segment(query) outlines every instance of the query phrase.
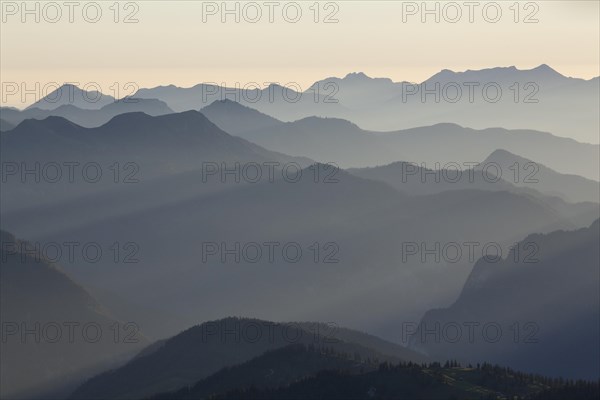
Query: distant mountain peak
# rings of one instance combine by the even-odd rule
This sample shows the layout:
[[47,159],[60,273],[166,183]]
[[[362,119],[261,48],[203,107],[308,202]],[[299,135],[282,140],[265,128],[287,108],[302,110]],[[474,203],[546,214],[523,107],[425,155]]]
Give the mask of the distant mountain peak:
[[213,111],[214,110],[220,110],[229,112],[233,112],[256,111],[254,112],[259,113],[257,110],[253,109],[233,100],[225,98],[221,100],[216,100],[211,103],[200,109],[200,113]]
[[107,124],[117,123],[119,122],[126,121],[139,120],[143,120],[152,118],[151,116],[145,113],[140,111],[135,111],[137,112],[133,112],[121,114],[114,116]]
[[566,77],[548,65],[546,64],[542,64],[537,67],[536,67],[530,70],[539,74],[544,74],[548,76],[556,77],[560,78],[564,78]]
[[223,106],[231,108],[249,108],[238,102],[227,98],[222,99],[214,101],[205,107],[211,107],[211,106],[215,107],[219,106]]
[[116,100],[111,96],[96,90],[85,90],[80,88],[76,85],[69,83],[65,83],[44,97],[35,102],[25,109],[39,108],[46,110],[50,109],[55,109],[62,105],[69,104],[75,105],[81,108],[92,109],[96,109]]
[[312,124],[321,122],[328,123],[334,125],[355,129],[360,129],[360,127],[353,123],[347,120],[339,118],[331,117],[309,116],[293,122],[289,122],[289,124],[299,123],[308,124]]
[[531,161],[514,153],[508,151],[500,148],[493,151],[481,164],[492,163],[512,163],[517,162],[524,165],[526,163]]
[[458,77],[466,78],[467,77],[474,78],[480,76],[484,76],[489,78],[507,76],[513,76],[510,74],[521,74],[532,73],[539,77],[541,73],[545,78],[564,78],[564,76],[546,64],[542,64],[537,67],[530,69],[520,69],[513,65],[505,67],[495,67],[479,69],[468,69],[464,71],[455,71],[448,69],[444,69],[430,77],[427,81],[433,81],[437,79],[446,79]]
[[363,80],[368,79],[372,79],[364,73],[362,72],[350,72],[352,73],[348,73],[344,78],[345,79],[359,79]]
[[552,68],[548,65],[544,63],[545,64],[542,64],[537,67],[533,68],[533,70],[543,71],[547,71],[558,72]]
[[30,128],[34,128],[41,127],[52,130],[64,132],[69,130],[76,129],[81,127],[65,118],[60,116],[49,116],[43,119],[27,119],[20,123],[17,128],[26,130]]
[[167,114],[156,116],[152,116],[141,111],[137,111],[116,115],[100,128],[109,129],[115,129],[122,128],[131,129],[135,126],[139,127],[144,126],[150,128],[157,126],[157,124],[171,124],[172,127],[181,126],[191,126],[195,124],[203,125],[208,124],[213,125],[205,116],[198,111],[192,110],[179,113]]
[[503,156],[516,156],[515,154],[508,151],[504,149],[497,149],[493,151],[488,157]]
[[263,90],[266,90],[272,88],[279,89],[277,88],[286,89],[290,89],[290,88],[283,86],[277,83],[271,83]]

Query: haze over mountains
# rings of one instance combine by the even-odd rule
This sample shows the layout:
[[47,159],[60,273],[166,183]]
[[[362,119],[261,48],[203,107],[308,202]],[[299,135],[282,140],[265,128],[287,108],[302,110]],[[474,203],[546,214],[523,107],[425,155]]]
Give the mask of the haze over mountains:
[[[55,92],[24,110],[2,107],[0,118],[2,261],[2,397],[51,399],[310,398],[465,398],[584,399],[597,397],[597,382],[564,383],[559,377],[596,381],[600,376],[598,270],[600,199],[600,148],[598,141],[598,78],[587,80],[565,77],[546,65],[532,69],[500,68],[460,72],[444,70],[418,85],[352,73],[342,78],[327,78],[300,92],[274,84],[263,89],[234,89],[207,84],[182,89],[172,85],[142,90],[120,101],[68,85],[61,88],[79,100],[67,101]],[[34,345],[10,330],[9,350],[5,351],[7,328],[72,321],[100,323],[106,334],[97,346],[43,343]],[[504,330],[500,340],[448,340],[448,325],[497,323]],[[70,243],[92,244],[105,256],[92,260],[80,250],[51,263],[47,250]],[[110,326],[122,326],[133,322],[142,339],[134,347],[112,342]],[[464,99],[473,83],[504,91],[499,101]],[[26,238],[32,245],[17,252],[15,236]],[[455,102],[447,100],[458,86],[464,97]],[[422,97],[418,91],[437,87],[448,88]],[[267,328],[268,333],[249,339],[249,333]],[[135,251],[122,253],[124,243]]]
[[10,124],[14,126],[27,119],[44,119],[50,116],[59,116],[84,127],[96,127],[104,124],[117,115],[132,112],[143,112],[149,115],[155,116],[174,113],[164,102],[154,99],[146,99],[126,98],[118,101],[113,101],[108,103],[100,108],[90,109],[80,108],[72,104],[65,104],[53,109],[48,109],[34,108],[30,107],[25,110],[21,111],[14,109],[2,109],[2,117]]
[[[375,397],[410,398],[445,399],[452,398],[475,399],[505,395],[531,399],[540,394],[547,395],[561,389],[570,398],[587,394],[591,397],[597,390],[597,383],[580,383],[573,386],[539,376],[522,374],[513,370],[488,364],[464,367],[453,361],[449,363],[398,361],[392,356],[375,352],[359,342],[346,342],[335,337],[324,338],[289,324],[279,324],[266,321],[228,318],[194,327],[170,339],[159,348],[150,348],[124,367],[93,378],[76,390],[72,398],[100,399],[105,398],[136,398],[132,391],[180,385],[179,389],[143,397],[155,400],[176,400],[214,398],[222,399],[340,398],[367,399]],[[235,358],[247,358],[260,347],[265,347],[264,335],[252,345],[225,344],[234,340],[237,329],[249,326],[257,327],[259,332],[266,333],[269,326],[270,338],[276,339],[286,327],[296,335],[294,340],[272,340],[271,349],[238,364],[222,368],[206,377],[184,384],[192,378],[190,372],[204,370],[203,365],[219,353],[218,364],[230,359],[232,348],[240,352]],[[177,365],[164,376],[139,388],[132,388],[128,383],[161,369],[157,364],[184,359],[185,365]],[[189,355],[178,354],[182,348],[202,349]],[[227,327],[229,337],[224,341],[217,340]],[[191,364],[199,364],[197,368],[191,368]]]
[[[1,388],[0,392],[3,398],[17,395],[34,397],[49,392],[63,396],[69,393],[78,382],[126,358],[148,343],[134,325],[126,325],[116,319],[82,287],[70,279],[60,268],[48,261],[40,251],[36,251],[35,244],[18,240],[8,232],[1,231],[0,255],[2,259],[0,271],[1,321],[2,327]],[[117,339],[112,330],[119,329],[118,335],[126,334],[127,340]]]
[[[336,183],[314,182],[314,171],[307,168],[298,182],[292,183],[280,178],[275,181],[224,187],[219,191],[203,192],[179,199],[177,190],[163,195],[163,203],[127,210],[128,197],[119,195],[70,201],[57,210],[50,207],[3,214],[3,224],[41,242],[95,242],[107,247],[112,243],[134,241],[139,247],[139,263],[126,265],[112,263],[112,259],[101,260],[91,268],[82,268],[76,263],[66,265],[65,270],[79,281],[94,288],[101,301],[119,298],[127,305],[138,304],[167,311],[182,318],[167,326],[140,313],[135,318],[144,332],[153,337],[164,337],[185,328],[190,320],[219,318],[223,315],[251,315],[274,320],[333,319],[340,324],[371,331],[387,338],[397,338],[402,314],[416,318],[432,304],[442,304],[455,296],[469,273],[470,265],[466,251],[458,262],[423,263],[418,254],[403,261],[402,243],[468,242],[495,242],[506,248],[532,231],[543,232],[586,225],[590,217],[597,214],[597,204],[553,204],[555,200],[510,193],[470,190],[450,191],[428,196],[405,196],[386,184],[355,177],[342,171],[335,173]],[[278,249],[273,264],[263,258],[257,263],[231,255],[221,259],[219,253],[203,261],[203,243],[223,243],[230,248],[247,243],[298,243],[303,253],[302,259],[287,263]],[[321,251],[317,263],[310,247],[316,243]],[[480,219],[497,227],[493,231],[480,224]],[[159,185],[152,192],[158,199],[164,187]],[[221,296],[223,284],[232,292],[226,297]],[[332,172],[321,165],[320,177]],[[323,262],[328,254],[335,262]],[[82,217],[90,213],[94,214],[93,220]],[[342,284],[347,290],[334,290]],[[143,289],[148,285],[154,288],[149,292]],[[431,293],[426,299],[418,294]]]
[[[0,137],[0,153],[5,167],[10,164],[15,170],[6,175],[3,185],[11,190],[2,192],[3,211],[51,203],[60,200],[98,192],[102,190],[130,186],[156,178],[201,169],[204,163],[215,163],[219,169],[222,162],[273,162],[277,163],[296,162],[300,165],[308,165],[309,161],[304,158],[295,158],[268,151],[245,140],[228,135],[209,121],[200,112],[190,112],[153,117],[140,112],[118,115],[102,126],[95,128],[84,128],[61,117],[49,117],[43,120],[27,120]],[[42,166],[59,165],[46,174],[52,177],[44,179]],[[34,172],[25,179],[21,179],[27,167]],[[88,177],[84,167],[92,163]],[[67,166],[74,163],[73,171],[71,176]],[[44,193],[44,197],[35,196],[35,192]],[[213,174],[211,179],[217,179],[219,174]]]
[[[514,251],[501,261],[492,263],[482,258],[476,263],[457,301],[447,308],[428,311],[421,322],[420,329],[410,338],[413,348],[421,348],[431,357],[443,355],[474,363],[485,360],[514,366],[519,369],[553,376],[597,378],[600,371],[600,322],[597,305],[600,301],[598,289],[600,258],[599,254],[600,222],[596,221],[588,227],[573,231],[558,231],[546,235],[536,234],[526,237],[522,243],[535,243],[540,247],[534,257],[528,257],[532,252],[521,244],[521,256]],[[478,321],[482,324],[495,324],[487,337],[478,326],[475,335],[462,335],[440,340],[424,332],[437,324],[441,326],[451,323],[464,328],[469,321]],[[502,333],[492,332],[497,326],[501,327]]]
[[[191,328],[169,339],[147,349],[132,361],[120,368],[98,376],[85,383],[73,393],[73,399],[142,398],[157,393],[183,388],[224,368],[246,362],[264,353],[293,344],[311,346],[319,349],[330,348],[343,353],[356,354],[365,359],[369,358],[384,361],[400,361],[394,352],[383,354],[362,344],[369,343],[367,335],[355,332],[356,342],[347,342],[337,337],[335,327],[320,331],[317,326],[310,329],[308,324],[277,323],[253,319],[228,318],[221,320],[208,322]],[[416,353],[401,349],[406,361],[422,361],[426,359]],[[153,373],[158,370],[162,370],[161,377]],[[161,368],[166,364],[173,365],[168,369]],[[144,376],[148,379],[139,379]]]
[[504,150],[497,150],[482,162],[482,166],[491,165],[499,165],[502,171],[502,176],[511,177],[510,181],[517,186],[534,188],[550,195],[556,195],[566,201],[575,202],[591,201],[595,202],[599,202],[600,191],[598,189],[598,182],[580,177],[576,175],[567,175],[558,173],[543,165],[516,155]]
[[230,101],[212,103],[201,111],[218,126],[223,125],[228,115],[236,115],[236,122],[228,122],[229,132],[272,150],[294,155],[304,155],[321,162],[333,162],[343,168],[377,166],[399,161],[411,162],[434,169],[436,164],[458,163],[463,170],[468,168],[464,163],[479,163],[495,150],[504,149],[564,173],[576,174],[595,180],[599,179],[598,153],[600,146],[581,143],[542,132],[526,130],[508,130],[500,128],[477,130],[445,123],[398,131],[388,132],[367,131],[348,121],[335,118],[308,117],[297,121],[277,124],[269,117]]
[[352,73],[342,78],[325,78],[303,91],[293,84],[286,88],[275,85],[261,90],[249,88],[223,87],[211,84],[199,84],[190,88],[170,86],[139,90],[134,97],[161,99],[176,111],[202,108],[216,100],[230,99],[256,109],[275,118],[288,122],[311,116],[345,118],[368,130],[385,131],[411,128],[444,122],[457,124],[477,129],[500,127],[511,129],[536,129],[583,142],[599,144],[597,134],[600,124],[596,111],[600,106],[599,98],[600,82],[599,77],[589,80],[565,77],[545,64],[530,70],[519,70],[513,66],[461,72],[444,70],[421,83],[395,82],[382,78],[371,78],[362,73]]
[[[587,80],[563,76],[545,63],[533,69],[521,70],[513,66],[457,72],[445,69],[422,82],[394,82],[387,78],[372,78],[362,73],[350,73],[343,78],[333,77],[323,79],[304,89],[292,82],[287,85],[273,83],[262,89],[253,83],[201,83],[189,88],[183,88],[172,85],[139,89],[132,97],[143,99],[161,100],[171,109],[177,112],[200,109],[217,100],[233,100],[286,122],[313,116],[347,119],[367,130],[386,131],[405,129],[445,122],[480,129],[495,127],[538,130],[586,143],[599,144],[597,133],[600,128],[600,121],[595,111],[600,107],[600,77]],[[83,109],[96,110],[114,101],[110,95],[82,90],[71,85],[65,85],[31,105],[28,109],[54,110],[67,103]]]
[[366,178],[383,181],[403,192],[410,195],[417,195],[437,193],[448,190],[476,189],[480,190],[507,191],[529,194],[535,196],[538,191],[548,196],[556,196],[567,202],[599,202],[598,182],[573,175],[560,174],[540,164],[516,155],[504,150],[496,150],[480,163],[473,165],[469,168],[461,168],[454,163],[446,165],[446,169],[428,169],[415,164],[404,162],[398,162],[383,166],[358,169],[348,169],[352,174]]

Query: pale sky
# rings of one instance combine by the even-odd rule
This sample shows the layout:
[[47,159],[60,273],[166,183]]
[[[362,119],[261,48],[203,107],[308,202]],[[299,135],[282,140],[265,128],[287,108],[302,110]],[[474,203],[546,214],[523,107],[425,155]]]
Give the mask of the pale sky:
[[[374,77],[388,77],[396,81],[422,81],[442,69],[462,70],[514,65],[523,70],[545,63],[565,75],[588,79],[600,75],[600,10],[598,1],[522,1],[518,4],[519,14],[515,15],[514,1],[497,1],[502,14],[496,23],[485,21],[496,19],[496,5],[478,1],[473,13],[474,22],[469,22],[469,10],[464,1],[457,1],[462,16],[455,24],[456,9],[438,1],[440,23],[435,23],[433,14],[421,23],[421,2],[381,1],[352,1],[320,2],[318,20],[315,24],[314,1],[297,2],[303,14],[296,23],[286,22],[296,17],[294,2],[274,2],[273,23],[268,23],[269,9],[262,0],[249,5],[239,1],[239,24],[234,21],[235,15],[228,15],[226,23],[221,21],[221,2],[183,1],[121,1],[117,24],[111,7],[114,1],[79,2],[73,13],[74,23],[69,23],[68,8],[57,1],[63,16],[55,23],[48,22],[56,16],[56,9],[39,2],[40,23],[34,21],[35,13],[22,22],[22,1],[1,1],[2,21],[0,29],[1,82],[25,82],[28,88],[53,82],[97,82],[105,93],[115,95],[111,85],[116,81],[121,88],[119,97],[129,94],[122,90],[126,82],[134,82],[139,88],[171,84],[188,87],[201,82],[217,82],[232,86],[255,82],[297,82],[304,90],[318,79],[360,71]],[[95,3],[103,11],[98,23],[85,22],[82,9],[85,5],[90,20],[95,18]],[[17,95],[2,103],[21,108],[33,102],[31,95],[24,104]],[[122,23],[125,16],[133,12],[138,23]],[[255,5],[259,6],[263,17],[256,23],[249,22],[257,15]],[[322,22],[331,12],[338,23]],[[527,16],[539,22],[523,23]],[[216,15],[203,15],[203,11],[216,11]],[[436,2],[428,2],[427,7],[434,9]],[[36,2],[28,2],[28,7],[34,8]],[[227,2],[232,9],[236,2]]]

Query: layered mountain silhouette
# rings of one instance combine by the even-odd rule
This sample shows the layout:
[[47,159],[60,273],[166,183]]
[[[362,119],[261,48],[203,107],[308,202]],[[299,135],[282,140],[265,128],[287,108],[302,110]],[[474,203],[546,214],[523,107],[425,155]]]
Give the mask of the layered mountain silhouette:
[[[428,311],[423,318],[419,330],[411,339],[412,345],[432,357],[454,357],[472,362],[485,359],[511,366],[522,370],[563,377],[597,379],[600,373],[600,346],[597,339],[600,333],[598,280],[600,221],[596,220],[591,226],[573,231],[557,231],[545,235],[537,234],[528,236],[504,259],[498,262],[482,259],[476,263],[458,299],[448,308]],[[435,334],[436,324],[442,327],[449,323],[466,328],[464,323],[479,323],[479,329],[486,324],[494,324],[487,334],[476,333],[470,337],[466,332],[457,339],[453,332],[451,340],[437,340]],[[498,334],[498,325],[503,333]],[[537,245],[533,249],[527,244]]]
[[398,162],[383,166],[348,170],[352,174],[366,178],[385,182],[405,193],[411,195],[419,195],[437,193],[448,190],[457,190],[472,189],[498,191],[507,191],[530,194],[534,196],[539,192],[547,196],[556,196],[567,202],[599,202],[598,182],[586,179],[576,175],[560,174],[540,164],[503,150],[496,150],[479,164],[461,165],[456,163],[448,164],[445,169],[438,165],[438,169],[422,167],[417,164],[402,162]]
[[479,163],[499,148],[542,164],[562,173],[578,175],[598,181],[600,168],[597,155],[600,146],[582,143],[543,132],[527,130],[508,130],[500,128],[491,128],[478,130],[447,123],[389,132],[367,131],[345,119],[309,117],[292,122],[275,123],[273,119],[257,111],[252,112],[246,107],[228,101],[211,103],[207,117],[216,124],[223,123],[227,114],[228,125],[229,133],[241,137],[268,149],[292,155],[302,155],[321,162],[333,162],[343,168],[379,166],[399,161],[411,162],[434,169],[436,164],[458,163],[462,169],[469,168],[462,163]]
[[281,121],[236,102],[228,99],[218,100],[205,107],[200,110],[202,114],[206,116],[209,120],[225,131],[233,135],[243,136],[239,133],[259,130],[281,124]]
[[[224,132],[196,110],[154,117],[140,112],[121,114],[111,119],[108,123],[96,128],[84,128],[61,117],[49,117],[43,120],[27,119],[0,138],[1,154],[4,165],[11,164],[15,170],[3,184],[8,190],[2,192],[3,213],[15,208],[51,203],[60,200],[125,186],[158,178],[201,169],[209,162],[221,168],[222,163],[278,163],[280,169],[286,163],[296,163],[300,166],[307,166],[311,161],[305,158],[296,158],[270,151]],[[21,175],[26,169],[33,172],[24,179]],[[89,163],[93,164],[87,176],[84,167]],[[68,164],[72,165],[73,175],[69,176]],[[213,174],[212,179],[218,179],[219,175]],[[44,174],[53,164],[52,171]],[[44,198],[35,194],[44,193]]]
[[[445,69],[422,82],[394,82],[388,78],[371,78],[361,72],[351,73],[342,78],[332,77],[320,80],[304,90],[294,83],[283,85],[273,83],[261,89],[252,84],[241,87],[228,87],[213,83],[202,83],[189,88],[182,88],[172,85],[139,90],[132,96],[138,99],[160,100],[177,112],[202,109],[215,101],[228,100],[238,102],[278,119],[288,122],[312,116],[330,117],[347,119],[369,130],[386,131],[432,125],[442,121],[480,129],[498,126],[510,129],[522,129],[548,131],[563,137],[573,138],[581,142],[598,144],[597,132],[600,126],[595,110],[600,107],[599,90],[600,81],[598,77],[588,80],[566,77],[543,63],[534,69],[520,70],[513,66],[457,72]],[[99,109],[116,101],[111,96],[91,91],[87,92],[75,86],[67,84],[31,105],[27,109],[54,110],[67,105],[85,109]],[[77,113],[78,123],[85,126],[96,126],[102,123],[99,116],[91,114],[86,122],[82,113]],[[51,115],[75,114],[74,110],[59,110],[60,114]]]
[[316,82],[308,89],[308,92],[327,93],[332,93],[332,97],[352,109],[357,109],[378,106],[397,97],[404,89],[409,82],[394,82],[388,78],[372,78],[361,72],[348,73],[344,78],[333,77],[329,77]]
[[[75,265],[64,267],[80,282],[98,288],[98,297],[104,302],[101,292],[107,294],[107,303],[114,298],[168,311],[182,317],[168,325],[136,313],[136,318],[143,330],[153,337],[169,336],[188,326],[188,321],[217,318],[236,312],[247,314],[259,312],[262,319],[329,320],[382,335],[389,339],[399,339],[403,314],[416,319],[432,305],[452,301],[463,285],[472,264],[465,247],[459,261],[451,262],[431,256],[423,262],[419,254],[403,259],[403,243],[423,243],[431,249],[437,243],[478,241],[478,255],[487,241],[497,243],[505,249],[533,231],[544,232],[587,225],[592,215],[597,215],[597,204],[571,205],[564,202],[560,208],[551,201],[519,193],[470,190],[456,190],[425,196],[405,196],[385,183],[359,178],[323,165],[316,172],[313,166],[303,170],[300,181],[291,182],[280,177],[273,182],[229,185],[227,190],[198,194],[159,204],[143,202],[144,194],[134,197],[115,195],[69,202],[58,208],[51,207],[3,215],[3,223],[42,241],[91,241],[106,243],[135,241],[140,249],[140,263],[124,266],[100,260],[96,268],[83,270]],[[267,249],[262,249],[262,258],[254,262],[231,253],[223,259],[220,252],[203,260],[203,243],[215,243],[228,249],[251,243],[273,242],[279,243],[273,260],[269,262]],[[302,258],[291,261],[282,257],[282,247],[288,243],[301,247]],[[170,186],[164,197],[178,196],[178,186]],[[148,191],[158,196],[166,187],[158,185]],[[140,199],[140,207],[131,207],[131,199]],[[228,297],[222,298],[222,287],[228,287]],[[320,249],[315,263],[315,245]],[[191,182],[182,178],[176,185]],[[114,209],[124,211],[115,216]],[[497,227],[490,231],[487,223]],[[325,183],[326,176],[335,180]],[[85,216],[94,213],[92,220]]]
[[[292,323],[276,323],[262,320],[241,318],[226,318],[193,327],[169,339],[152,345],[123,367],[96,376],[77,389],[72,395],[73,399],[139,398],[166,391],[183,388],[209,376],[223,368],[246,362],[268,351],[285,348],[290,345],[303,345],[321,349],[329,348],[341,353],[351,354],[364,359],[387,361],[400,360],[395,354],[382,354],[362,344],[365,339],[368,345],[372,339],[355,331],[354,336],[355,342],[347,342],[337,337],[335,330],[328,329],[324,331]],[[333,362],[316,354],[308,371],[302,371],[301,361],[296,365],[294,358],[303,355],[289,350],[281,350],[293,357],[284,361],[291,373],[300,378],[311,372],[316,372],[321,369],[336,366],[348,366],[347,362],[340,360]],[[260,372],[250,366],[238,368],[237,374],[244,377],[237,384],[252,383]],[[409,358],[403,361],[426,360],[421,356],[402,348],[402,353]],[[272,377],[288,383],[292,377],[283,375],[280,379],[278,373]],[[206,388],[195,387],[195,391],[199,393],[203,391],[210,393],[211,389],[209,382]],[[282,356],[278,353],[271,353],[267,358],[278,359]],[[218,377],[213,377],[209,380],[218,384]],[[249,376],[242,371],[254,370]]]
[[148,343],[134,325],[129,325],[124,329],[125,324],[114,318],[109,311],[90,295],[88,291],[68,277],[58,266],[50,262],[42,253],[38,244],[18,240],[8,232],[0,231],[1,246],[0,250],[1,320],[3,331],[0,360],[1,368],[1,392],[3,398],[28,398],[51,393],[55,396],[64,396],[84,379],[106,368],[124,361]]
[[517,186],[532,188],[551,195],[555,195],[567,201],[576,202],[580,202],[589,201],[598,202],[600,197],[599,183],[576,175],[561,174],[543,165],[516,155],[504,150],[498,150],[489,155],[482,163],[484,167],[488,165],[500,166],[503,176],[507,177],[509,181]]
[[[77,399],[408,398],[588,399],[598,397],[598,382],[564,382],[564,378],[596,381],[600,376],[599,259],[600,225],[599,78],[588,80],[566,77],[545,64],[529,70],[506,67],[459,72],[443,70],[421,83],[370,77],[360,72],[323,79],[304,89],[294,84],[274,83],[264,87],[203,83],[184,89],[173,85],[144,89],[122,100],[67,84],[23,110],[2,106],[0,118],[0,157],[2,162],[0,274],[2,323],[1,398]],[[91,263],[81,251],[52,261],[42,248],[73,243],[94,243],[106,254]],[[89,324],[102,329],[100,340],[90,340]]]
[[255,84],[247,87],[227,87],[211,83],[201,83],[189,88],[182,88],[172,85],[138,90],[133,96],[137,98],[153,98],[165,101],[174,111],[198,110],[216,101],[229,100],[244,104],[279,119],[286,120],[292,120],[311,115],[346,115],[351,111],[335,100],[335,88],[330,88],[326,91],[320,92],[316,91],[304,92],[296,84],[282,85],[274,83],[262,88],[257,88]]
[[92,109],[80,108],[72,104],[68,104],[62,105],[54,109],[31,108],[21,111],[14,109],[2,108],[2,117],[12,124],[17,125],[27,119],[44,119],[51,116],[59,116],[84,127],[97,127],[106,123],[116,116],[122,114],[134,112],[142,112],[149,115],[156,116],[174,113],[164,102],[154,99],[146,99],[126,98],[118,101],[113,101],[97,109]]
[[318,81],[303,92],[296,85],[290,84],[288,88],[273,85],[263,89],[224,87],[213,84],[200,84],[190,88],[180,88],[172,85],[139,90],[134,97],[161,99],[176,111],[202,108],[216,100],[228,99],[239,102],[283,121],[292,121],[315,115],[347,119],[369,130],[384,131],[404,129],[435,124],[443,121],[481,129],[498,126],[511,129],[532,129],[546,131],[583,142],[598,143],[597,131],[600,127],[598,115],[600,81],[598,77],[588,80],[566,77],[544,64],[529,70],[520,70],[514,67],[501,67],[459,72],[444,70],[422,82],[394,82],[385,78],[371,78],[362,73],[352,73],[343,78],[329,78]]

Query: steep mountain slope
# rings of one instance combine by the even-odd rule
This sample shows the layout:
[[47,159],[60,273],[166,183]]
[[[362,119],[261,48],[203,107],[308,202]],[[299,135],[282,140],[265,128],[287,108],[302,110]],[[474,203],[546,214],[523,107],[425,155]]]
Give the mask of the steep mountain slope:
[[3,329],[0,376],[2,397],[27,398],[49,392],[64,393],[90,375],[125,360],[147,342],[134,325],[126,325],[117,320],[83,288],[74,282],[45,258],[35,244],[21,241],[5,231],[1,231],[0,293],[1,321]]
[[558,196],[567,201],[576,202],[592,201],[595,202],[600,202],[600,184],[596,181],[591,180],[575,175],[561,174],[543,165],[511,153],[505,150],[496,150],[483,161],[481,165],[499,166],[503,176],[516,186],[532,188],[550,195]]
[[[428,311],[422,319],[419,330],[411,339],[413,347],[420,349],[432,357],[450,357],[474,362],[488,360],[512,366],[523,370],[563,377],[597,379],[600,374],[600,346],[598,339],[600,332],[599,308],[600,298],[598,287],[600,280],[598,267],[599,263],[600,222],[596,220],[590,227],[574,231],[558,231],[543,235],[538,234],[529,236],[507,257],[499,262],[481,259],[475,265],[457,301],[448,308]],[[451,340],[436,340],[436,328],[439,334],[450,323],[467,329],[464,324],[473,322],[479,324],[474,336],[465,334],[457,338],[453,332]],[[533,256],[529,244],[535,244]],[[489,333],[481,330],[488,324]]]
[[259,130],[280,124],[283,122],[276,119],[249,107],[244,106],[239,103],[227,99],[222,100],[217,100],[200,110],[208,119],[220,128],[232,135],[243,137],[243,133],[249,131]]

